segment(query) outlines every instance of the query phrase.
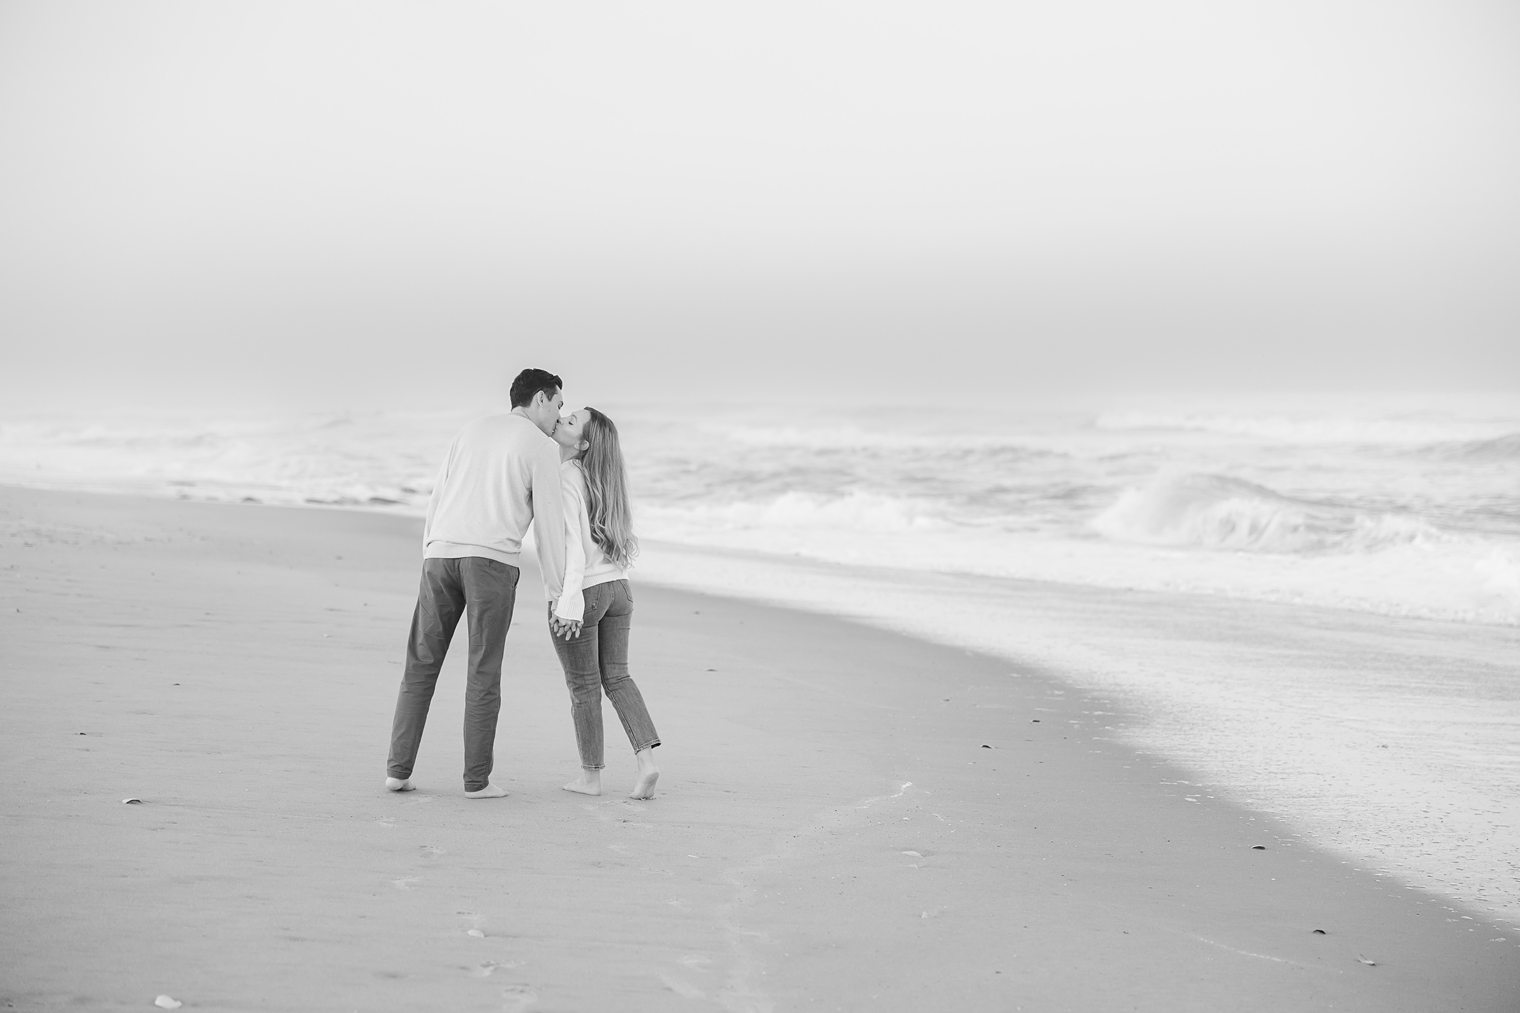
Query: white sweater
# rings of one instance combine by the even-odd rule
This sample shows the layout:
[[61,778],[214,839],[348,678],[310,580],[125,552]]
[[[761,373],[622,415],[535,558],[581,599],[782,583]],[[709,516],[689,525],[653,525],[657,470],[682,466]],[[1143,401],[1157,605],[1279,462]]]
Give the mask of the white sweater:
[[425,558],[485,557],[519,567],[524,534],[536,517],[547,521],[534,525],[537,552],[548,600],[557,600],[562,593],[565,556],[563,515],[558,446],[529,419],[519,413],[482,418],[465,426],[454,439],[440,471],[429,502],[423,536]]
[[583,589],[599,584],[626,578],[627,570],[607,559],[601,547],[592,538],[589,521],[588,496],[584,473],[579,463],[573,460],[564,462],[560,468],[565,523],[564,530],[566,553],[563,589],[555,611],[560,619],[579,622],[583,620],[585,607]]

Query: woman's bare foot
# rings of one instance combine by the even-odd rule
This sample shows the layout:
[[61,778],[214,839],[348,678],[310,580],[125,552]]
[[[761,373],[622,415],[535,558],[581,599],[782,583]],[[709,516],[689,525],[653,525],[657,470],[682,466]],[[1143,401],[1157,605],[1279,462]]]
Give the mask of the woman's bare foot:
[[652,758],[652,748],[647,748],[636,753],[637,769],[635,785],[628,798],[640,800],[649,799],[653,797],[654,788],[659,776],[659,771]]
[[563,786],[564,790],[592,796],[598,796],[602,793],[601,778],[601,773],[600,769],[583,768],[577,779]]

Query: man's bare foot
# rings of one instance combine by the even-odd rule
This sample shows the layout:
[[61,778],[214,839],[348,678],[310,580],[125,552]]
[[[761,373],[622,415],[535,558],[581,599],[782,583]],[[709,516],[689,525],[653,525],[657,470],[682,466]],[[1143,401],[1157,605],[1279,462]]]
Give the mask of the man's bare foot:
[[402,779],[391,777],[386,777],[385,786],[387,790],[395,792],[402,792],[415,790],[415,787],[410,780],[410,778]]
[[652,758],[652,748],[636,752],[637,768],[635,785],[628,798],[640,800],[653,798],[654,788],[659,776],[659,771]]
[[505,789],[495,784],[488,783],[486,787],[482,789],[474,791],[466,791],[465,796],[472,799],[491,798],[495,798],[506,797],[508,793]]
[[592,796],[599,796],[602,791],[600,770],[583,768],[581,773],[577,779],[563,786],[564,790]]

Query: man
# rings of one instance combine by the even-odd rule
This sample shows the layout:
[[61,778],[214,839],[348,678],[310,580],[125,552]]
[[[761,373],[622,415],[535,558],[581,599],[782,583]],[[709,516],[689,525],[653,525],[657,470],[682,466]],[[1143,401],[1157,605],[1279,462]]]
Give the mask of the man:
[[393,723],[386,788],[393,791],[412,791],[411,775],[440,668],[461,615],[468,611],[469,652],[464,723],[464,787],[467,798],[505,797],[505,790],[489,782],[500,702],[500,677],[504,646],[515,603],[522,539],[531,521],[542,518],[535,528],[538,557],[550,603],[561,594],[566,556],[558,446],[552,439],[563,404],[561,378],[541,369],[525,369],[510,385],[511,413],[484,418],[466,426],[453,440],[430,498],[423,534],[424,557],[421,581]]

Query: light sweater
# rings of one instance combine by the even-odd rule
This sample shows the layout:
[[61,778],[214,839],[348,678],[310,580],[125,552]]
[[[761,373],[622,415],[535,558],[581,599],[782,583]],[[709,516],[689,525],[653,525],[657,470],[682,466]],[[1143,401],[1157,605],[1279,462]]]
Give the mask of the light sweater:
[[585,607],[583,589],[627,577],[627,570],[608,559],[600,546],[594,540],[590,531],[587,488],[584,473],[578,461],[564,461],[560,467],[566,551],[564,582],[555,612],[560,619],[577,622],[583,621]]
[[558,600],[562,592],[565,557],[563,514],[558,446],[530,420],[519,413],[482,418],[465,426],[453,440],[438,476],[428,506],[423,536],[424,558],[482,557],[519,567],[524,535],[536,517],[546,520],[534,526],[537,553],[548,601]]

